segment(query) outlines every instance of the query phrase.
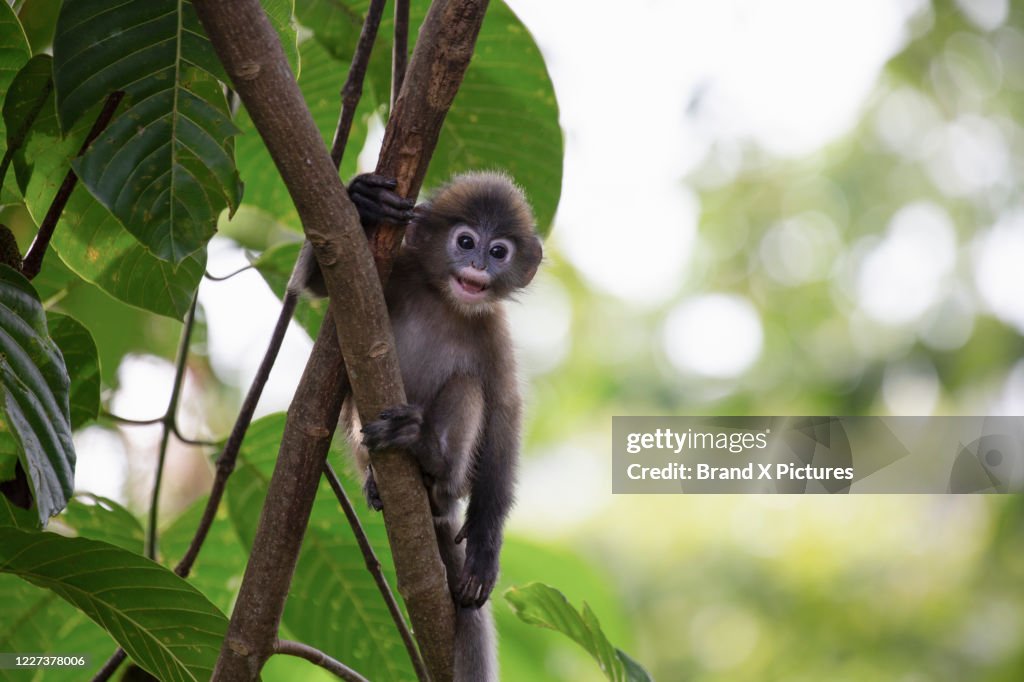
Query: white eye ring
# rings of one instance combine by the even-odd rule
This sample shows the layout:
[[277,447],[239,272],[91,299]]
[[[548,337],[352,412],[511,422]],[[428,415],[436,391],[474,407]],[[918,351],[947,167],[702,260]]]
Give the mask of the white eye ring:
[[[459,250],[468,251],[473,249],[480,241],[478,233],[467,225],[461,224],[455,226],[451,233],[451,244]],[[464,237],[469,237],[472,242],[472,244],[464,248],[461,243]]]
[[[488,254],[493,258],[501,262],[511,259],[515,251],[513,243],[506,239],[497,239],[491,241],[488,250]],[[500,247],[504,252],[499,256],[494,253],[496,247]]]

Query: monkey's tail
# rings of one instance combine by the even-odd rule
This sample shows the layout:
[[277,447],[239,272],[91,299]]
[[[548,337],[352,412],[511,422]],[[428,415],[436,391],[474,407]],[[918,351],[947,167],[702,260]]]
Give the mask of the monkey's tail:
[[[499,678],[498,670],[496,630],[489,602],[478,609],[456,607],[454,662],[453,682],[497,682]],[[441,557],[445,565],[450,587],[456,584],[465,558],[463,544],[455,545],[455,520],[451,516],[435,518],[435,530]]]
[[453,682],[498,682],[497,643],[495,625],[489,602],[479,609],[457,608],[456,620]]

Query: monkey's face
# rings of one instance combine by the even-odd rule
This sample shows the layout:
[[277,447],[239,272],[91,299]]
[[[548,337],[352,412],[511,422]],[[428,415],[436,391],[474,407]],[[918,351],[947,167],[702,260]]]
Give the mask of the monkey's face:
[[406,244],[416,252],[433,286],[444,294],[456,309],[466,314],[484,313],[532,280],[542,258],[542,247],[534,229],[533,214],[522,193],[507,176],[499,173],[483,172],[457,176],[432,201],[417,207],[416,216],[406,233]]
[[446,250],[448,257],[448,277],[447,288],[454,301],[461,306],[485,306],[508,293],[504,284],[511,266],[515,259],[516,247],[511,239],[490,234],[488,230],[480,230],[466,224],[456,224],[449,233]]

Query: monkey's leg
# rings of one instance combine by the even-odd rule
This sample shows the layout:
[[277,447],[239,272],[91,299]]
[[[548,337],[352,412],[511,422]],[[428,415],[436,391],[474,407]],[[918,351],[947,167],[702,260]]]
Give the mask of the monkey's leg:
[[371,453],[392,448],[404,449],[416,459],[430,486],[432,508],[436,516],[444,516],[453,503],[467,492],[469,475],[483,422],[483,392],[479,381],[473,377],[459,375],[449,379],[433,401],[426,409],[416,405],[399,405],[381,412],[378,419],[362,426],[363,444]]

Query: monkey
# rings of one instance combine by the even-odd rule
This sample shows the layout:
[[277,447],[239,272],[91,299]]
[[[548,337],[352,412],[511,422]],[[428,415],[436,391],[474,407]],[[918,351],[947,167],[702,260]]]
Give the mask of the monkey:
[[[521,406],[514,355],[502,304],[532,282],[544,254],[531,208],[522,190],[506,174],[495,172],[473,172],[454,177],[426,202],[414,207],[393,192],[394,182],[379,176],[356,176],[349,189],[366,227],[379,218],[408,226],[385,293],[408,404],[395,405],[361,424],[350,393],[342,409],[369,506],[379,511],[382,505],[373,475],[373,452],[403,449],[419,464],[427,488],[439,544],[457,607],[455,680],[497,680],[496,650],[493,621],[485,605],[497,579],[505,519],[512,505],[520,436]],[[288,292],[303,288],[314,295],[324,293],[323,280],[309,244],[302,249]],[[459,524],[459,500],[468,497],[464,521]]]

